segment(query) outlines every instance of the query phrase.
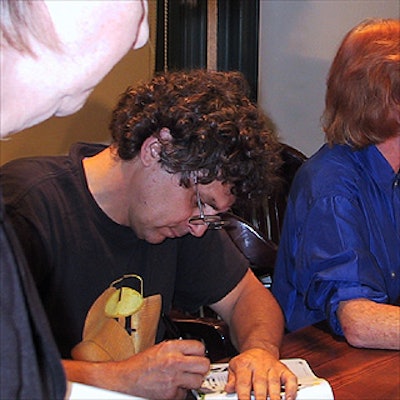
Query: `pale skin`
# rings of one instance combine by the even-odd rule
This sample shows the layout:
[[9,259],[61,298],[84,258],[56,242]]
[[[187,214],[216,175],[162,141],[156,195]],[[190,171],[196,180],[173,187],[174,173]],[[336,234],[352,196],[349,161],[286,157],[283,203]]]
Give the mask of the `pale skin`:
[[[400,307],[394,305],[377,303],[367,299],[361,298],[340,302],[337,312],[338,317],[346,339],[352,346],[363,348],[370,348],[391,349],[400,350]],[[395,172],[399,171],[400,167],[400,134],[377,146],[392,167]]]
[[[178,178],[162,169],[158,161],[158,138],[150,137],[143,144],[140,154],[131,161],[122,161],[115,157],[112,147],[83,162],[90,190],[100,206],[115,222],[132,227],[138,236],[152,243],[159,243],[168,237],[178,237],[188,234],[200,237],[205,233],[206,227],[189,224],[189,218],[198,214],[195,187],[186,188],[179,186]],[[296,377],[279,360],[279,348],[283,332],[283,317],[277,302],[249,270],[239,284],[221,300],[210,306],[228,323],[233,340],[241,353],[230,361],[229,380],[226,388],[228,392],[236,391],[241,399],[249,399],[251,389],[257,398],[265,400],[267,394],[274,400],[280,399],[280,385],[286,384],[287,399],[295,399],[297,387]],[[69,380],[81,382],[148,398],[180,399],[185,397],[187,389],[199,387],[209,369],[209,361],[204,354],[205,349],[200,342],[189,340],[174,340],[158,344],[122,362],[114,363],[89,363],[78,361],[64,360],[64,366]],[[206,214],[214,214],[228,210],[235,200],[228,185],[215,181],[206,185],[197,185]],[[248,310],[252,310],[250,318]]]
[[40,7],[44,12],[43,17],[51,21],[55,32],[45,32],[44,35],[55,36],[53,42],[58,44],[58,49],[49,48],[44,44],[32,38],[30,42],[30,46],[35,55],[20,52],[2,43],[0,65],[1,76],[0,127],[0,136],[4,137],[10,134],[34,125],[52,116],[63,116],[71,114],[79,110],[95,87],[120,59],[132,48],[137,49],[143,46],[148,39],[147,0],[119,1],[84,1],[46,0],[33,2],[33,7]]

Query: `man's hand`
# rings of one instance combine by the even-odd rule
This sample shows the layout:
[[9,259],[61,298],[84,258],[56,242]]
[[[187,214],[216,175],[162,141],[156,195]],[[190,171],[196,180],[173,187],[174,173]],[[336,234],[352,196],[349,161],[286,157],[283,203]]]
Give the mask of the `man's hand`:
[[249,400],[252,392],[257,400],[265,400],[269,394],[271,400],[280,400],[281,385],[285,386],[286,400],[295,399],[297,392],[297,378],[286,366],[279,361],[279,349],[284,329],[284,321],[282,312],[274,297],[261,283],[249,269],[246,274],[234,289],[218,302],[213,304],[212,308],[228,323],[232,342],[240,353],[229,362],[229,374],[226,389],[227,393],[236,392],[241,400]]
[[287,400],[296,399],[297,389],[297,378],[289,369],[274,356],[266,350],[255,348],[246,351],[233,358],[229,364],[229,372],[228,381],[225,389],[228,393],[237,392],[239,400],[249,400],[252,391],[256,400],[265,400],[269,394],[271,400],[280,400],[281,385],[285,385],[285,395]]
[[64,364],[69,380],[80,382],[149,399],[184,399],[187,394],[187,389],[196,389],[200,387],[210,367],[210,360],[206,358],[204,345],[198,340],[171,340],[162,342],[133,356],[126,360],[115,362],[93,363],[65,360]]

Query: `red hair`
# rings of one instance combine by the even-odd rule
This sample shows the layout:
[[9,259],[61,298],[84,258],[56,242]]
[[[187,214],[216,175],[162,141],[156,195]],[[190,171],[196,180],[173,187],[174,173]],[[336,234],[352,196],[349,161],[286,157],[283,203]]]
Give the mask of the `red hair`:
[[400,134],[400,20],[390,19],[374,19],[364,21],[347,33],[341,44],[330,69],[327,81],[327,89],[325,101],[325,110],[321,120],[328,144],[349,144],[356,148],[362,148],[371,144],[378,144],[389,138]]

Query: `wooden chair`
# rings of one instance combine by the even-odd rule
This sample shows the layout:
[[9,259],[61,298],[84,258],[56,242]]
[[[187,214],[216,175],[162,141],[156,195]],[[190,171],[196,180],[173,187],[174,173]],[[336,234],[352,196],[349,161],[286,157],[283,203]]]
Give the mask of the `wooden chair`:
[[257,205],[249,204],[248,207],[233,208],[233,212],[251,224],[263,235],[266,240],[271,240],[277,245],[279,245],[283,220],[291,184],[297,171],[307,158],[303,153],[288,145],[282,143],[282,149],[281,154],[283,163],[279,173],[282,179],[282,185],[270,196]]
[[251,268],[255,274],[265,287],[270,288],[272,281],[273,265],[274,267],[278,246],[272,240],[268,239],[255,227],[244,219],[237,215],[232,213],[223,213],[223,219],[229,222],[225,229],[233,242],[249,262]]
[[227,232],[235,244],[249,261],[253,271],[256,274],[266,287],[270,287],[272,283],[272,276],[281,234],[283,220],[291,184],[298,169],[307,158],[305,155],[289,145],[283,144],[281,154],[283,161],[280,171],[281,181],[281,185],[268,197],[262,201],[256,204],[248,203],[247,207],[233,208],[233,213],[228,213],[223,216],[230,222],[226,228]]

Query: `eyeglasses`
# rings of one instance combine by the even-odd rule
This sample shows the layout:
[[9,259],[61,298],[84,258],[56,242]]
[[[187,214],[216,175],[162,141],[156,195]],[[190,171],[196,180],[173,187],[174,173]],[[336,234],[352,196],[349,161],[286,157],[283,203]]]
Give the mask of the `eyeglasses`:
[[199,214],[189,219],[189,223],[193,225],[206,225],[208,229],[217,230],[221,229],[228,224],[228,221],[223,220],[220,215],[204,215],[203,204],[200,198],[200,195],[198,190],[197,179],[195,179],[196,197],[199,210]]

